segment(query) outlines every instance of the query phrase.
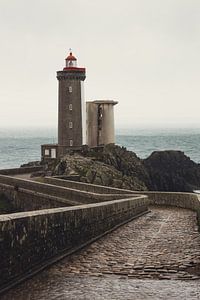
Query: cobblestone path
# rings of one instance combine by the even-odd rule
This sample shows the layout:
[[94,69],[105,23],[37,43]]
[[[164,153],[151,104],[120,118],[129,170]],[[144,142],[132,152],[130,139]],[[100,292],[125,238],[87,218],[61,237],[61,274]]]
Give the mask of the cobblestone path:
[[100,276],[107,274],[113,274],[123,276],[128,276],[134,278],[182,279],[197,279],[200,274],[200,236],[196,224],[196,214],[189,210],[174,208],[168,208],[163,210],[163,208],[154,207],[151,213],[141,218],[139,218],[129,223],[94,243],[86,249],[69,258],[62,262],[59,268],[67,273],[84,274],[90,274]]
[[70,257],[64,259],[47,270],[38,275],[7,293],[2,300],[17,299],[116,299],[131,299],[135,300],[150,299],[200,299],[200,235],[197,230],[196,221],[196,214],[192,211],[176,208],[152,207],[150,213],[135,220],[121,227]]

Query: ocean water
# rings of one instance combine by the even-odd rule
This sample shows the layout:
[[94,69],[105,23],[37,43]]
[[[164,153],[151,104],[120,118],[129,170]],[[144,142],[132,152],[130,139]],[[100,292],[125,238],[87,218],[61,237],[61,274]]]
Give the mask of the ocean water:
[[[180,129],[148,129],[118,129],[116,132],[116,143],[125,147],[130,150],[135,152],[140,158],[147,158],[153,151],[160,150],[181,150],[195,162],[200,163],[200,128]],[[57,139],[56,133],[56,129],[10,129],[4,128],[0,130],[0,169],[17,167],[24,163],[36,160],[40,160],[40,145],[47,143],[56,143]]]

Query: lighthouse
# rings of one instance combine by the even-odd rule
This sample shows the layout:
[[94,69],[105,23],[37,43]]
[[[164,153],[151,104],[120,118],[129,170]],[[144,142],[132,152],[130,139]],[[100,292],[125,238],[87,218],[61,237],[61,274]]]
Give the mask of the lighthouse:
[[86,143],[86,110],[84,96],[84,81],[86,77],[86,72],[85,68],[81,68],[77,66],[77,60],[71,51],[65,60],[65,66],[62,71],[57,71],[57,78],[59,83],[58,88],[58,140],[59,156],[65,154],[65,150],[69,148],[76,148],[80,147]]
[[58,144],[47,144],[41,145],[41,150],[42,160],[62,158],[67,153],[71,150],[74,151],[80,151],[83,145],[87,145],[91,148],[101,148],[108,144],[115,142],[114,125],[114,106],[118,102],[111,100],[98,100],[85,102],[84,95],[84,81],[86,78],[86,69],[82,67],[77,67],[77,59],[73,54],[71,50],[65,60],[65,65],[62,71],[57,71],[58,87]]

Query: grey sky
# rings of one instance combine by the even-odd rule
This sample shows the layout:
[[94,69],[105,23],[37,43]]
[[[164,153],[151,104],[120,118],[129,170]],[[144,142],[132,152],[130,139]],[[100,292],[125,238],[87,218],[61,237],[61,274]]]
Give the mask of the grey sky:
[[116,127],[153,126],[196,126],[200,127],[200,0],[127,0],[122,1],[110,0],[40,0],[0,0],[0,35],[1,41],[0,54],[0,127],[9,126],[57,126],[57,86],[56,71],[62,69],[64,65],[64,60],[71,46],[80,66],[86,67],[87,73],[85,84],[85,100],[110,99],[120,101],[115,110]]

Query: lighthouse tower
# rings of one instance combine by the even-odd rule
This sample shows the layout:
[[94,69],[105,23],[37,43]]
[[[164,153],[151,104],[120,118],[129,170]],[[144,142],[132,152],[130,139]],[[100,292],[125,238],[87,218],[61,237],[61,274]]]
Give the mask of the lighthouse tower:
[[58,147],[59,157],[66,153],[66,149],[72,148],[76,148],[80,147],[86,143],[86,110],[84,96],[84,88],[83,84],[86,77],[85,72],[86,72],[85,68],[81,68],[77,67],[77,60],[71,51],[65,60],[66,64],[63,70],[57,72],[57,78],[59,82],[58,101]]
[[70,149],[73,151],[80,150],[82,146],[87,144],[91,148],[102,148],[105,144],[115,143],[114,120],[114,107],[118,102],[111,100],[104,100],[88,101],[86,105],[84,98],[84,81],[86,77],[86,70],[77,66],[77,60],[71,51],[65,60],[65,66],[62,71],[57,71],[58,87],[58,143],[54,144],[47,144],[41,145],[41,152],[42,160],[55,159],[62,158]]

